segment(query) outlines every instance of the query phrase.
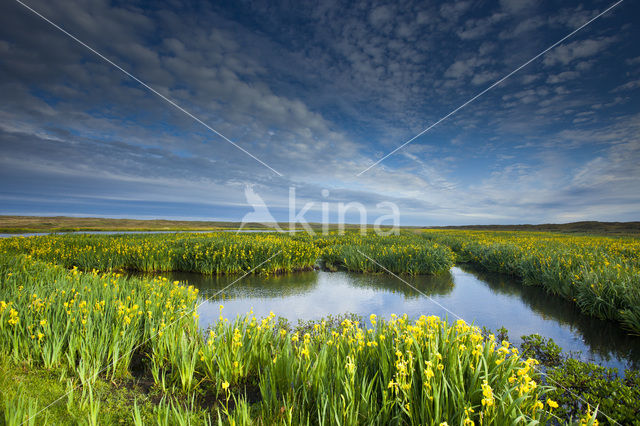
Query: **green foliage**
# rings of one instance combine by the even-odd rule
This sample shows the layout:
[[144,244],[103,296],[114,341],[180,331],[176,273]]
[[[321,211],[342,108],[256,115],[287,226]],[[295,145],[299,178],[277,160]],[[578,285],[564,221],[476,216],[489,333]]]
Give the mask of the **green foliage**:
[[257,273],[276,273],[313,268],[320,253],[311,241],[278,234],[236,234],[230,233],[186,234],[157,234],[95,235],[87,234],[57,235],[23,238],[0,239],[0,252],[15,254],[21,253],[70,268],[76,267],[84,271],[98,270],[103,271],[113,271],[130,270],[151,272],[156,271],[188,271],[209,274],[232,274],[253,271]]
[[580,418],[587,412],[593,412],[597,406],[597,420],[606,424],[616,424],[612,419],[621,424],[640,425],[640,373],[636,370],[625,370],[625,377],[619,377],[617,370],[605,368],[592,363],[587,363],[564,356],[560,347],[551,339],[546,339],[537,334],[522,336],[523,342],[521,346],[523,357],[534,357],[547,367],[547,375],[545,382],[553,386],[547,397],[557,402],[560,407],[553,413],[563,419]]
[[385,269],[395,273],[418,274],[432,274],[450,269],[453,265],[454,255],[448,247],[434,243],[412,233],[397,236],[379,237],[375,235],[364,236],[354,233],[317,237],[306,235],[286,235],[274,233],[254,234],[215,233],[205,234],[184,234],[77,235],[52,235],[37,237],[0,239],[0,253],[23,254],[70,268],[76,267],[83,271],[117,271],[128,270],[152,272],[157,271],[186,271],[210,274],[235,274],[253,271],[257,273],[280,273],[313,268],[319,260],[329,268],[342,268],[359,272],[385,272]]
[[17,393],[13,396],[8,393],[3,393],[3,398],[4,424],[8,426],[18,426],[24,424],[30,426],[36,425],[36,416],[38,412],[38,400],[30,397],[24,392],[24,389],[19,389]]
[[449,270],[453,266],[455,256],[451,250],[446,246],[429,241],[419,235],[407,233],[396,236],[383,237],[374,235],[363,236],[356,233],[351,233],[344,235],[334,235],[315,238],[313,243],[322,248],[322,259],[325,265],[329,269],[343,268],[350,271],[373,273],[382,273],[389,272],[408,275],[433,274]]
[[[309,423],[420,424],[446,421],[453,425],[482,418],[485,424],[505,424],[521,419],[544,421],[548,417],[538,402],[547,388],[536,385],[535,360],[523,360],[506,346],[499,345],[462,321],[450,325],[436,317],[424,317],[412,322],[406,316],[384,321],[370,316],[370,326],[345,318],[339,325],[322,322],[303,325],[297,331],[280,330],[274,315],[260,319],[250,315],[230,321],[222,316],[204,335],[198,326],[196,290],[163,280],[128,279],[115,274],[83,273],[76,269],[69,270],[24,256],[0,255],[0,357],[15,366],[26,365],[30,371],[49,371],[59,378],[51,393],[36,392],[38,406],[45,406],[60,396],[54,416],[62,422],[106,423],[126,415],[128,422],[147,422],[150,417],[161,424],[208,423],[207,410],[225,422],[261,419],[267,423]],[[114,410],[117,394],[109,395],[110,383],[126,383],[138,380],[150,383],[150,392],[161,398],[154,405],[138,393],[120,403],[128,409]],[[5,402],[7,415],[36,409],[27,400]]]
[[608,419],[610,417],[620,424],[627,425],[640,425],[640,375],[638,371],[626,370],[624,378],[618,376],[616,369],[608,369],[591,363],[587,363],[572,359],[568,359],[561,366],[548,370],[549,382],[555,386],[548,396],[557,401],[560,406],[556,414],[564,418],[578,418],[587,408],[587,404],[591,407],[598,407],[598,420],[604,424],[616,424]]
[[[526,283],[543,285],[556,294],[574,298],[581,308],[594,315],[613,316],[632,325],[638,318],[636,280],[638,261],[635,243],[627,241],[571,240],[538,236],[523,237],[403,234],[386,238],[354,234],[313,237],[304,235],[239,235],[221,234],[94,236],[78,235],[0,240],[0,358],[9,364],[1,365],[2,410],[6,423],[18,423],[61,396],[61,401],[48,411],[54,423],[208,424],[212,422],[243,424],[259,419],[270,424],[322,423],[409,424],[482,422],[486,424],[549,421],[548,409],[563,418],[583,418],[594,408],[630,424],[637,417],[640,383],[637,373],[628,371],[624,379],[601,367],[562,359],[561,350],[554,342],[535,335],[523,337],[523,357],[539,358],[549,368],[550,380],[585,397],[590,407],[562,388],[541,387],[533,359],[524,361],[506,341],[502,346],[465,323],[448,324],[433,316],[413,322],[404,317],[383,321],[370,317],[371,328],[356,316],[301,324],[294,329],[276,320],[274,315],[259,320],[251,315],[231,321],[222,317],[204,335],[198,326],[197,290],[162,279],[124,278],[113,269],[200,271],[213,274],[245,272],[276,256],[255,272],[272,273],[311,268],[319,258],[331,267],[373,273],[386,271],[408,274],[436,273],[450,268],[455,258],[449,244],[461,257],[491,269],[523,277]],[[7,391],[13,379],[23,380],[23,392]],[[135,384],[139,381],[147,384],[144,392]],[[38,425],[48,420],[42,416],[36,418]],[[497,331],[506,340],[506,329]]]
[[497,330],[496,338],[500,341],[506,340],[508,341],[509,339],[508,330],[503,326],[498,329]]
[[533,335],[522,336],[523,341],[521,345],[523,356],[537,359],[542,365],[549,367],[554,367],[559,365],[563,362],[562,353],[562,348],[557,345],[551,338],[547,339],[537,334],[531,334]]

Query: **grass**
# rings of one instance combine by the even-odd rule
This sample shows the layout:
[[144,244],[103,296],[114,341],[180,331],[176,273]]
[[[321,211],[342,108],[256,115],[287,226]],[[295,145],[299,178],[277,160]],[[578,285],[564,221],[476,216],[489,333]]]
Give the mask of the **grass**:
[[148,272],[159,271],[184,271],[211,274],[230,274],[251,271],[258,267],[257,273],[276,273],[313,268],[320,251],[310,243],[278,234],[249,234],[213,233],[211,234],[150,234],[116,235],[57,235],[23,238],[13,238],[0,240],[0,251],[16,253],[24,253],[39,259],[57,263],[69,268],[74,267],[87,271],[94,269],[103,271],[122,270],[131,270]]
[[472,263],[487,270],[508,274],[522,278],[525,285],[536,285],[545,288],[548,292],[576,303],[582,313],[599,318],[617,321],[633,333],[640,334],[640,238],[579,236],[545,233],[469,231],[442,231],[425,231],[426,238],[448,246],[456,252],[459,261]]
[[[3,390],[1,405],[6,424],[20,424],[29,417],[31,424],[64,423],[204,424],[213,422],[227,424],[391,424],[471,424],[542,423],[550,421],[557,407],[549,397],[560,393],[544,385],[534,368],[536,361],[521,357],[516,349],[461,321],[452,324],[435,317],[378,319],[372,316],[367,323],[351,318],[338,323],[320,322],[292,330],[271,316],[257,319],[251,314],[231,321],[223,316],[205,332],[198,327],[197,289],[159,278],[125,278],[121,270],[158,271],[182,270],[215,274],[241,274],[270,259],[254,273],[271,274],[313,268],[318,262],[328,268],[368,273],[433,274],[449,269],[455,260],[471,262],[486,269],[519,276],[528,284],[544,286],[551,293],[575,301],[586,314],[616,319],[632,330],[638,318],[640,243],[637,239],[571,236],[557,234],[459,231],[447,230],[382,237],[352,233],[325,236],[221,233],[144,235],[58,235],[0,240],[0,386]],[[32,415],[72,389],[72,393],[34,420]]]
[[[447,422],[451,424],[498,424],[547,421],[552,405],[546,405],[546,391],[533,368],[536,361],[522,358],[505,342],[500,344],[464,322],[450,324],[435,317],[422,317],[414,322],[405,317],[393,317],[387,321],[372,316],[367,324],[345,319],[337,328],[320,321],[303,333],[279,327],[274,315],[256,319],[252,314],[230,321],[222,316],[204,335],[198,326],[198,314],[192,310],[197,302],[197,290],[161,279],[149,280],[122,277],[114,273],[86,273],[41,261],[27,255],[4,254],[0,256],[0,345],[4,415],[18,423],[70,389],[75,389],[71,400],[67,397],[35,422],[42,424],[47,418],[54,423],[115,421],[129,413],[132,423],[181,424],[191,417],[195,423],[205,423],[205,412],[213,413],[211,420],[232,424],[258,422],[264,424],[418,424]],[[17,377],[26,392],[6,391],[8,377]],[[147,383],[147,389],[122,390],[126,383]]]
[[[25,425],[63,424],[131,424],[135,421],[131,411],[137,410],[141,417],[150,423],[171,425],[185,419],[195,424],[203,424],[207,415],[201,410],[191,410],[187,414],[174,412],[166,401],[162,401],[162,396],[150,392],[139,383],[132,380],[116,382],[100,377],[96,378],[90,385],[81,386],[77,378],[61,370],[39,368],[27,363],[15,363],[3,358],[0,362],[0,387],[2,394],[0,401],[0,424],[19,425],[26,421]],[[162,418],[166,417],[166,421],[154,422],[158,417]]]
[[356,233],[318,237],[272,233],[250,234],[221,233],[187,234],[157,234],[101,235],[80,234],[70,235],[52,235],[24,238],[0,239],[0,252],[25,254],[70,268],[75,267],[85,271],[97,270],[110,271],[132,270],[145,272],[180,271],[210,274],[234,274],[252,271],[256,273],[278,273],[310,269],[319,261],[332,268],[342,268],[353,271],[375,273],[385,270],[366,257],[372,258],[392,272],[415,275],[420,274],[433,274],[448,270],[453,266],[453,252],[445,246],[430,242],[418,235],[407,233],[382,239],[375,236],[362,236]]
[[[236,222],[208,221],[185,221],[118,219],[83,217],[85,218],[73,217],[5,216],[0,215],[0,232],[7,233],[88,231],[166,231],[189,230],[201,230],[238,229],[242,223]],[[249,229],[269,229],[266,225],[259,224],[250,224]]]
[[427,241],[423,238],[407,232],[397,236],[380,237],[375,235],[364,236],[354,233],[349,233],[345,235],[334,235],[316,238],[314,242],[321,250],[322,261],[328,269],[342,268],[350,271],[371,273],[390,272],[409,275],[434,274],[448,270],[453,266],[454,254],[448,247]]

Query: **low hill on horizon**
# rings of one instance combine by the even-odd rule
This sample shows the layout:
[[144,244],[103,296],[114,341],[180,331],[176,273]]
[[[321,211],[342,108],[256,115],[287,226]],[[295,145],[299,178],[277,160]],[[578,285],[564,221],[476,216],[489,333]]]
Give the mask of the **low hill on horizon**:
[[559,224],[532,224],[500,225],[496,224],[488,225],[473,225],[424,227],[428,229],[447,229],[509,231],[519,231],[573,233],[616,234],[640,234],[640,221],[628,222],[610,222],[588,221],[581,221]]

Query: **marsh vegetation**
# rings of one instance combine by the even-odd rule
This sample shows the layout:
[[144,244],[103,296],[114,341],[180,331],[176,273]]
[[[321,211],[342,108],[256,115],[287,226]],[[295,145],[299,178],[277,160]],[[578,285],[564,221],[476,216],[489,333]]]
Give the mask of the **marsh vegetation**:
[[[125,276],[125,271],[187,271],[215,275],[268,277],[322,266],[367,274],[384,274],[388,270],[405,277],[446,273],[456,261],[470,262],[489,270],[515,275],[577,305],[588,315],[614,319],[636,332],[638,275],[638,241],[621,239],[452,231],[432,231],[381,237],[354,234],[321,236],[264,234],[74,235],[3,239],[0,243],[0,349],[3,359],[3,408],[7,424],[19,424],[26,419],[32,424],[73,422],[149,424],[223,423],[422,424],[493,424],[546,422],[560,412],[592,423],[595,413],[591,405],[570,411],[553,385],[542,378],[537,360],[521,355],[517,348],[470,324],[426,315],[355,318],[314,322],[302,328],[288,326],[274,315],[256,316],[251,312],[227,319],[221,306],[219,318],[203,327],[198,309],[201,299],[197,288],[166,278]],[[8,377],[20,384],[10,389]]]

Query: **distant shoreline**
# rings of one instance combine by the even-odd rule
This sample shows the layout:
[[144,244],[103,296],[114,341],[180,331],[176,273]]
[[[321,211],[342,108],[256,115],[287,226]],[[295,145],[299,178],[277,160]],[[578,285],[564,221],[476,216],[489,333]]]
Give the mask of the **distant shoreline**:
[[541,232],[571,233],[584,234],[628,235],[636,235],[640,234],[640,221],[628,222],[609,222],[587,221],[559,224],[541,224],[535,225],[529,224],[507,225],[472,225],[450,226],[443,226],[425,227],[425,229],[448,229],[467,230],[490,231],[518,231]]
[[[242,226],[242,222],[206,221],[195,221],[123,219],[84,217],[73,217],[59,216],[53,217],[0,215],[0,233],[11,234],[48,232],[46,233],[122,231],[126,232],[139,231],[179,231],[183,232],[194,231],[207,231],[236,230]],[[560,224],[476,225],[442,226],[402,226],[401,229],[410,230],[441,229],[504,231],[555,232],[585,234],[628,235],[640,235],[640,221],[630,222],[611,222],[583,221]],[[251,230],[277,230],[277,225],[282,229],[289,229],[289,223],[267,224],[251,223],[243,225],[242,229]],[[310,223],[311,228],[317,231],[322,228],[322,224],[316,223]],[[361,225],[353,224],[345,224],[345,229],[358,229]],[[331,224],[329,229],[337,229],[338,224]]]
[[[137,231],[141,232],[164,231],[168,232],[177,231],[183,232],[194,231],[209,231],[213,232],[220,231],[236,230],[241,228],[245,230],[270,230],[277,231],[279,227],[284,230],[290,230],[289,223],[280,222],[272,224],[250,223],[215,221],[184,221],[157,219],[144,220],[138,219],[121,219],[86,217],[74,217],[60,216],[52,217],[30,216],[16,216],[0,215],[0,233],[11,234],[35,233],[96,232],[117,231],[130,232]],[[318,232],[322,227],[321,223],[309,223],[310,227]],[[345,229],[357,229],[361,225],[351,224],[345,224]],[[329,229],[337,229],[338,224],[332,224]],[[298,224],[296,228],[300,230],[302,226]],[[386,228],[383,224],[382,229]]]

